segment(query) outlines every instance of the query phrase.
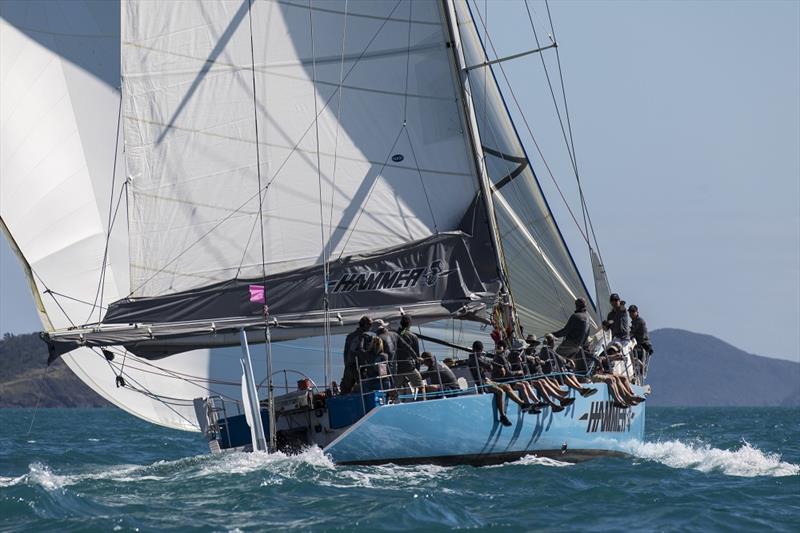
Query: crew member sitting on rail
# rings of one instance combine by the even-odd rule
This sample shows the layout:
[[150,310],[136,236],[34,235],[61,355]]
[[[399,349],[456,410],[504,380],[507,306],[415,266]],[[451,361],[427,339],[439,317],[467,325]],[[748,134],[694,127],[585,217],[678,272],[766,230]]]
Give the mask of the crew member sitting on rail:
[[[507,383],[519,392],[520,397],[527,400],[527,403],[532,406],[531,411],[538,414],[540,412],[534,404],[540,404],[539,400],[530,384],[523,380],[524,374],[522,371],[514,371],[508,359],[508,352],[505,341],[501,339],[496,342],[496,346],[495,353],[492,359],[491,379],[498,383]],[[554,408],[554,411],[559,410]]]
[[507,384],[496,383],[491,379],[490,375],[492,367],[492,358],[488,357],[484,351],[484,347],[481,341],[477,340],[473,342],[472,351],[469,356],[468,364],[477,388],[481,393],[487,390],[494,394],[495,403],[499,416],[499,421],[505,426],[511,426],[512,422],[506,417],[504,395],[508,395],[509,398],[520,406],[525,411],[530,405],[521,400],[511,387]]
[[[561,390],[560,385],[556,380],[547,376],[551,371],[549,364],[537,357],[534,352],[534,347],[540,343],[530,334],[525,342],[525,351],[517,355],[512,351],[509,359],[512,363],[512,369],[515,369],[515,363],[516,359],[521,359],[520,363],[516,363],[517,366],[521,366],[529,384],[536,390],[538,397],[544,400],[537,403],[535,407],[551,406],[555,412],[559,412],[565,407],[573,403],[574,399],[568,397],[568,393]],[[554,404],[551,398],[557,399],[561,405]]]
[[417,337],[411,330],[411,317],[408,315],[402,315],[400,323],[400,329],[398,332],[398,340],[396,360],[397,362],[397,376],[394,382],[399,386],[403,386],[407,381],[413,389],[417,389],[424,395],[426,389],[424,381],[418,369],[420,362],[419,342]]
[[595,368],[595,372],[592,376],[592,381],[606,383],[617,407],[626,408],[639,403],[646,399],[636,395],[632,389],[626,377],[617,375],[613,373],[613,362],[623,358],[621,351],[621,345],[615,342],[606,349],[605,354],[597,357],[597,364]]
[[438,361],[434,355],[427,351],[422,353],[422,360],[428,370],[422,375],[430,384],[427,389],[434,391],[443,391],[460,390],[456,377],[452,370],[445,364]]
[[554,350],[555,342],[555,337],[551,334],[545,335],[545,342],[539,353],[539,359],[549,361],[551,366],[558,370],[563,384],[577,391],[583,397],[587,397],[596,393],[597,389],[585,386],[579,382],[575,375],[571,370],[575,367],[573,360],[562,357]]
[[344,371],[340,384],[341,395],[350,393],[358,382],[358,355],[367,352],[372,336],[369,332],[373,321],[367,316],[362,316],[359,322],[358,328],[346,337],[343,351]]

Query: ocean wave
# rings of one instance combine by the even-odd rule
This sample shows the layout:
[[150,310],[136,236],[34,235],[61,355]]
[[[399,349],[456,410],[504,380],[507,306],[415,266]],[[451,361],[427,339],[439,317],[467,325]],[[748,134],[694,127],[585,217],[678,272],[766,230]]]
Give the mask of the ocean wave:
[[39,462],[31,463],[26,474],[12,478],[8,477],[0,477],[0,487],[8,487],[25,484],[33,486],[38,486],[48,491],[58,490],[68,486],[75,485],[87,481],[98,481],[107,480],[119,482],[154,481],[165,479],[166,475],[157,475],[159,469],[182,463],[186,463],[187,459],[181,459],[177,461],[158,461],[150,465],[120,465],[112,467],[99,467],[92,471],[82,473],[64,474],[54,473],[48,465]]
[[673,468],[690,468],[704,472],[720,472],[727,475],[745,477],[768,476],[776,477],[800,475],[800,465],[782,461],[780,454],[764,452],[744,441],[740,448],[733,450],[725,450],[701,444],[694,445],[675,440],[660,442],[633,442],[628,445],[628,452],[639,458],[658,462]]

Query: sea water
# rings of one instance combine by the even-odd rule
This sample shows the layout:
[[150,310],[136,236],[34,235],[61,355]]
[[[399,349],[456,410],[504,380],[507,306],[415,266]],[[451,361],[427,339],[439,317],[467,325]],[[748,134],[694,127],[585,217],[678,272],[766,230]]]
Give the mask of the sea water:
[[667,531],[743,530],[800,531],[800,410],[787,408],[649,408],[645,442],[628,442],[630,457],[598,459],[575,465],[532,456],[494,467],[384,466],[336,466],[317,448],[297,456],[253,454],[210,455],[199,435],[154,427],[115,409],[16,409],[0,410],[0,531],[179,531],[336,530],[391,530],[455,528],[568,531],[572,530],[619,531],[630,528]]

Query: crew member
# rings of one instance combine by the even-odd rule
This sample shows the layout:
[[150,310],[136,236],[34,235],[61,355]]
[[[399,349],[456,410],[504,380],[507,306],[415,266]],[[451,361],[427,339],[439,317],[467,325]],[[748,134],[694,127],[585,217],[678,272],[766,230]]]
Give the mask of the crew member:
[[481,341],[476,340],[473,344],[471,353],[469,357],[468,364],[479,392],[489,391],[493,393],[496,407],[499,415],[499,422],[505,426],[511,426],[512,422],[506,416],[504,395],[508,395],[509,398],[520,406],[523,412],[531,406],[519,398],[519,397],[508,384],[499,384],[491,380],[492,362],[492,358],[487,356],[484,351],[484,347]]
[[607,314],[607,319],[613,338],[623,344],[631,339],[631,322],[624,302],[617,293],[613,293],[610,297],[611,311]]
[[637,344],[634,351],[638,367],[638,371],[639,377],[643,380],[646,376],[647,369],[649,358],[654,352],[645,320],[640,316],[637,305],[632,305],[627,309],[631,320],[631,336],[635,339]]
[[358,381],[358,361],[368,350],[371,344],[371,339],[372,335],[369,332],[373,321],[366,315],[360,318],[358,328],[346,336],[343,353],[344,371],[340,386],[341,394],[347,394],[351,392]]
[[554,351],[555,338],[552,334],[548,334],[545,338],[545,343],[542,347],[539,353],[538,359],[544,361],[550,361],[552,365],[556,365],[561,372],[561,379],[565,385],[577,391],[583,397],[587,397],[596,393],[597,389],[583,386],[578,380],[572,371],[574,364],[571,359],[564,358]]
[[494,382],[511,385],[517,390],[521,398],[526,398],[528,406],[524,407],[538,414],[540,411],[533,404],[540,403],[530,384],[522,379],[525,374],[520,370],[514,371],[509,360],[509,353],[507,349],[505,341],[499,340],[496,344],[495,354],[492,359],[492,365],[491,378]]
[[575,299],[575,311],[569,318],[565,326],[561,329],[550,334],[557,338],[565,338],[556,350],[557,354],[570,359],[574,362],[576,370],[586,370],[581,351],[585,344],[588,338],[590,329],[590,321],[587,309],[586,301],[582,298]]
[[460,389],[455,375],[451,369],[445,364],[438,361],[434,355],[427,351],[422,353],[422,362],[426,365],[427,369],[423,376],[426,379],[431,383],[430,390],[442,390],[447,391]]
[[396,356],[397,376],[395,383],[400,387],[406,380],[413,388],[420,389],[423,394],[425,393],[425,383],[418,369],[421,362],[419,348],[419,341],[417,337],[411,330],[411,317],[408,315],[402,315],[400,323],[400,328],[398,331]]
[[389,324],[381,319],[377,319],[375,322],[377,335],[383,342],[383,348],[389,359],[389,367],[392,374],[397,374],[396,361],[397,349],[399,342],[399,334],[396,332],[389,329]]

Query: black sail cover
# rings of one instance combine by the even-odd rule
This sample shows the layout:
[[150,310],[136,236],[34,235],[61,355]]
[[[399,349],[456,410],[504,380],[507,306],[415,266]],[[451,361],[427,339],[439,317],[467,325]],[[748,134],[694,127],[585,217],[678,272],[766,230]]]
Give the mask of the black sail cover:
[[[323,265],[317,265],[256,279],[234,279],[172,294],[150,297],[131,297],[111,303],[102,323],[43,334],[50,351],[50,361],[80,346],[98,347],[120,345],[141,357],[154,360],[193,349],[229,346],[239,343],[238,329],[246,330],[251,341],[262,342],[266,304],[273,340],[280,341],[321,335],[325,324],[325,282]],[[479,195],[475,197],[456,231],[443,232],[398,246],[337,258],[328,263],[328,323],[333,334],[349,331],[363,314],[391,321],[408,312],[418,324],[450,317],[487,323],[501,286],[496,257],[489,234],[485,208]]]
[[[362,310],[398,307],[428,302],[436,303],[451,313],[478,299],[490,299],[497,293],[498,284],[493,257],[481,254],[476,259],[470,252],[473,237],[459,231],[442,233],[414,242],[369,253],[340,258],[329,263],[328,299],[331,312],[335,313],[351,309]],[[213,320],[235,317],[263,317],[263,303],[252,297],[251,288],[257,293],[261,286],[265,287],[265,297],[270,317],[298,316],[322,310],[325,295],[322,264],[260,279],[236,279],[200,288],[163,296],[125,299],[111,304],[104,319],[103,324],[166,323]]]

